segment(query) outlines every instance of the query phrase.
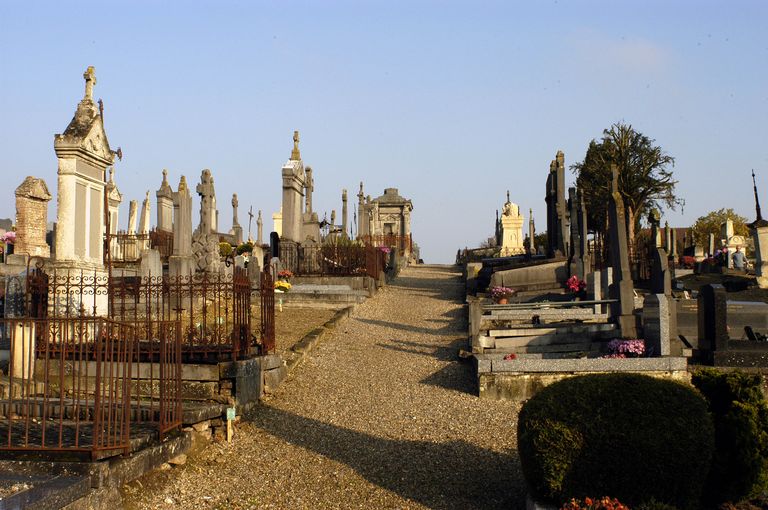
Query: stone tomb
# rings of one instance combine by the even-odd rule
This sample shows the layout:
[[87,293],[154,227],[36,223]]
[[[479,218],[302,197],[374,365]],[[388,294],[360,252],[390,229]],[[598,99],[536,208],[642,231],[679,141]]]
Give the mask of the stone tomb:
[[524,254],[525,250],[523,244],[522,226],[524,222],[524,218],[520,213],[518,205],[511,202],[509,196],[509,191],[507,191],[507,200],[504,204],[501,219],[502,239],[502,244],[500,256],[504,257]]
[[50,257],[50,248],[46,242],[47,224],[47,213],[48,203],[52,198],[44,181],[41,179],[28,176],[15,192],[16,198],[16,229],[17,235],[14,255],[38,256],[46,258]]

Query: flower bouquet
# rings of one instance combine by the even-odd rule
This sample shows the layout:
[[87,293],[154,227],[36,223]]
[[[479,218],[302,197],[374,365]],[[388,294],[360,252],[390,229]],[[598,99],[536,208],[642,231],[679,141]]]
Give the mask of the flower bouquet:
[[618,339],[613,339],[606,345],[610,353],[602,357],[605,358],[635,358],[642,357],[645,353],[645,343],[643,339],[630,339],[626,340]]
[[516,290],[508,287],[500,286],[494,286],[489,289],[489,293],[491,297],[496,303],[501,304],[507,304],[509,299],[516,294]]
[[281,270],[283,271],[279,271],[277,276],[280,281],[288,282],[294,275],[290,270]]
[[279,280],[274,283],[275,292],[280,293],[287,293],[291,288],[292,287],[290,283],[286,281],[283,280]]

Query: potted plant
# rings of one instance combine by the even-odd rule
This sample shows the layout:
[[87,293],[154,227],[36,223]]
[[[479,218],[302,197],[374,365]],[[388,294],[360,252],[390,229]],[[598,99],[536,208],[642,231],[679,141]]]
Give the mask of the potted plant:
[[294,275],[290,270],[283,270],[278,272],[278,280],[284,282],[289,282],[290,280]]
[[291,285],[288,281],[283,280],[279,280],[274,283],[275,292],[280,293],[286,293],[290,290],[292,286]]
[[579,279],[577,275],[572,275],[566,282],[566,288],[574,294],[574,299],[578,301],[586,297],[586,281]]
[[507,304],[509,300],[517,291],[511,288],[502,286],[494,286],[489,289],[489,293],[492,299],[498,304]]

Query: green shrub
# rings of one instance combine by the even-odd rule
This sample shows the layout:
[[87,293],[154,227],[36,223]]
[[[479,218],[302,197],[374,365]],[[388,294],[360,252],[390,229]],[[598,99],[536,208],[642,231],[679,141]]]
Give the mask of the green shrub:
[[219,248],[220,256],[222,257],[226,257],[232,253],[233,249],[232,245],[226,242],[220,242],[219,244]]
[[692,382],[708,400],[715,427],[715,452],[705,494],[707,501],[714,504],[730,501],[738,501],[760,495],[768,488],[768,408],[761,390],[761,377],[740,372],[725,373],[712,369],[702,369],[693,374]]
[[596,494],[609,494],[632,507],[653,499],[682,509],[697,508],[713,452],[714,431],[705,400],[693,389],[675,382],[634,374],[615,373],[588,375],[566,379],[546,387],[523,406],[518,420],[518,448],[524,475],[533,496],[540,500],[562,504],[573,498],[581,498]]
[[249,242],[244,242],[237,247],[236,251],[237,255],[240,255],[244,253],[251,253],[253,249],[253,243]]

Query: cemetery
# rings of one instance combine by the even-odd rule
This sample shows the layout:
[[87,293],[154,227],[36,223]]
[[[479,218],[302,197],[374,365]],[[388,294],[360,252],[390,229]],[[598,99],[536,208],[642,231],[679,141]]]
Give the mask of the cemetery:
[[[204,440],[231,439],[240,417],[280,384],[320,339],[348,316],[355,305],[372,296],[419,256],[410,232],[411,203],[391,188],[380,198],[364,200],[360,186],[360,230],[354,239],[348,221],[346,189],[342,195],[342,221],[320,221],[312,208],[314,181],[311,167],[303,168],[296,131],[291,159],[283,166],[283,219],[266,244],[259,210],[256,240],[251,233],[253,213],[250,209],[247,239],[238,218],[239,197],[232,194],[232,229],[221,232],[213,172],[204,168],[197,184],[181,176],[175,191],[165,169],[155,195],[156,223],[152,227],[152,202],[148,190],[139,211],[138,200],[129,201],[127,230],[119,230],[122,198],[114,166],[123,153],[110,147],[103,120],[104,102],[94,101],[95,69],[90,66],[84,74],[85,92],[68,127],[53,140],[58,162],[56,222],[49,232],[46,212],[52,195],[44,179],[29,176],[16,190],[16,217],[3,234],[3,261],[0,265],[0,364],[3,372],[0,381],[0,464],[12,472],[20,468],[15,459],[22,459],[38,490],[21,491],[16,499],[58,508],[86,496],[91,489],[119,486],[148,470],[183,456],[195,436]],[[55,484],[56,491],[43,489],[57,470],[73,473]],[[199,221],[194,228],[193,194],[199,197]],[[69,495],[53,496],[64,485]],[[278,350],[276,327],[282,336]]]
[[768,220],[761,215],[766,189],[766,70],[759,64],[768,5],[738,0],[734,3],[636,5],[620,2],[466,3],[380,2],[283,4],[262,2],[155,4],[151,7],[52,4],[0,6],[0,39],[8,79],[0,80],[4,123],[0,217],[0,510],[311,509],[768,510]]

